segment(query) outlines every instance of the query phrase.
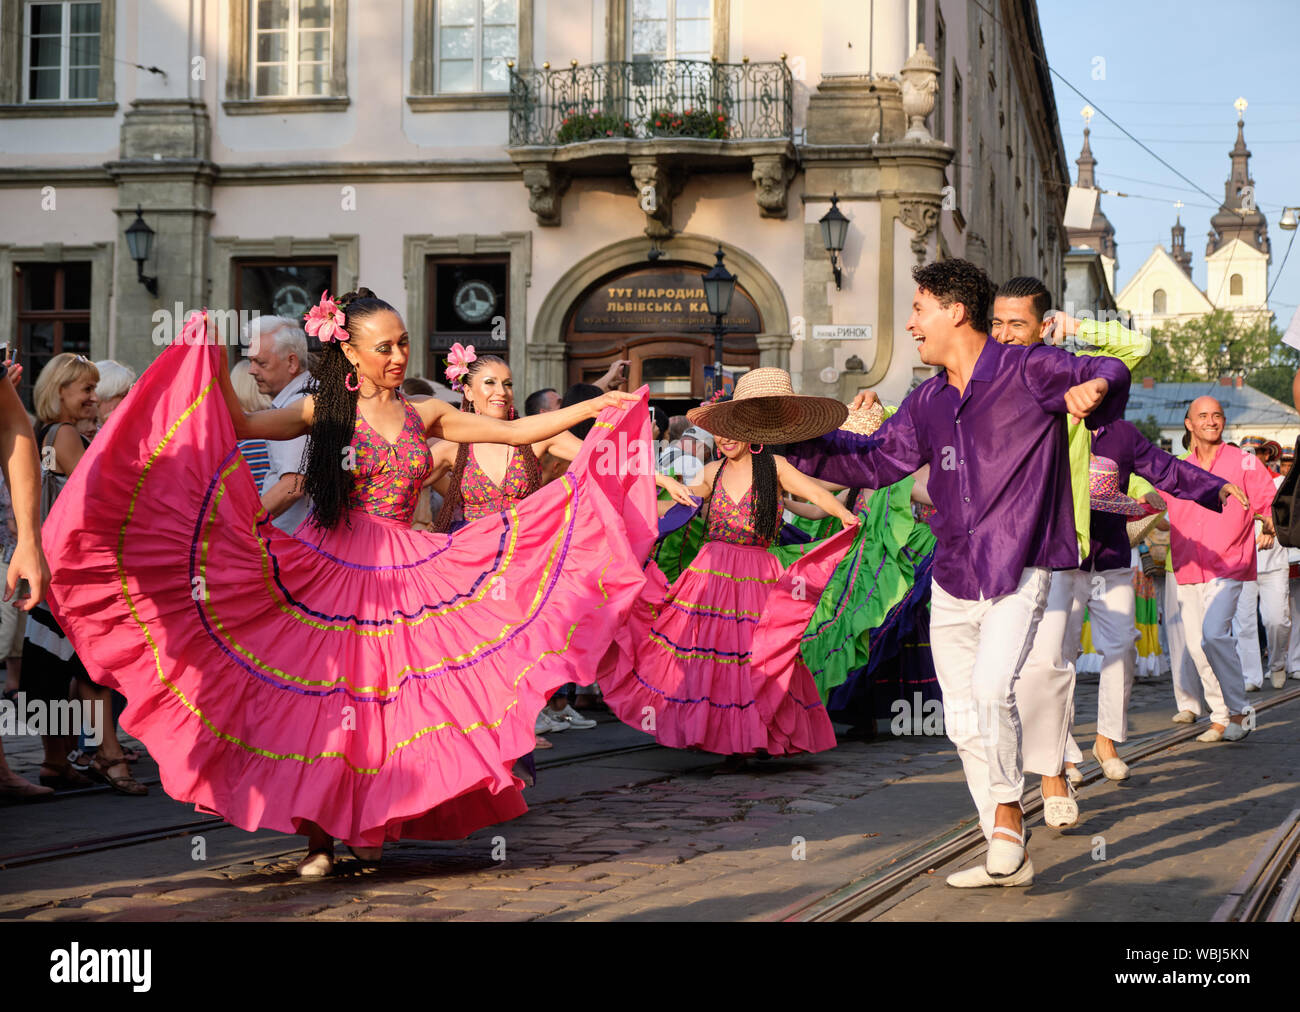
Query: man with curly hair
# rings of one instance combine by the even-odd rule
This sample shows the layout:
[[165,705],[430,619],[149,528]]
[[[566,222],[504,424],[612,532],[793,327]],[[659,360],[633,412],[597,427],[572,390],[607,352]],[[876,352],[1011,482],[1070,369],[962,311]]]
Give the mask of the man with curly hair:
[[805,472],[846,487],[877,489],[930,464],[929,493],[938,511],[931,523],[936,539],[931,616],[931,649],[943,696],[945,731],[956,745],[989,847],[985,864],[948,876],[950,886],[1030,885],[1034,875],[1023,835],[1021,733],[1013,689],[1043,610],[1052,570],[1077,567],[1078,557],[1063,418],[1068,414],[1095,426],[1122,417],[1130,371],[1113,357],[1077,357],[1055,347],[1001,345],[988,336],[993,287],[984,271],[959,258],[914,268],[916,287],[909,324],[923,362],[943,370],[916,388],[872,437],[839,431],[792,448],[787,457]]

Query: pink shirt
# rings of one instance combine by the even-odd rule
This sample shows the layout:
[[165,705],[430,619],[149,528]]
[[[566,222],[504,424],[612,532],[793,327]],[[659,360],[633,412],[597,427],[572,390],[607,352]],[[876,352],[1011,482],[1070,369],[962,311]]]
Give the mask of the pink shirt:
[[[1176,582],[1181,585],[1205,583],[1217,577],[1249,582],[1257,578],[1254,513],[1269,514],[1276,490],[1271,472],[1251,454],[1223,442],[1218,448],[1208,470],[1244,491],[1252,506],[1248,512],[1235,498],[1229,498],[1219,514],[1190,501],[1165,496],[1171,525],[1171,549]],[[1183,459],[1196,466],[1202,465],[1192,450]]]

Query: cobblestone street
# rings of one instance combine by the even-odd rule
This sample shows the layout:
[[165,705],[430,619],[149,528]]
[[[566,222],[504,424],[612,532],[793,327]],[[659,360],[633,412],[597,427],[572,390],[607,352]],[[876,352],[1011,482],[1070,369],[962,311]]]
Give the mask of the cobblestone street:
[[[184,827],[203,818],[152,789],[149,799],[127,799],[100,793],[8,810],[0,833],[0,919],[142,921],[294,920],[757,920],[778,918],[974,817],[955,754],[945,738],[890,738],[846,742],[822,755],[754,764],[739,774],[719,775],[715,757],[656,749],[576,761],[582,753],[636,745],[644,736],[607,720],[594,731],[555,736],[556,749],[542,755],[575,762],[542,771],[525,816],[462,841],[391,845],[378,869],[364,869],[341,848],[334,876],[309,882],[294,875],[301,839],[268,832],[247,834],[215,822],[118,849],[9,866],[36,849],[155,826]],[[1292,703],[1261,714],[1260,727],[1241,745],[1185,743],[1137,764],[1129,782],[1092,785],[1080,795],[1081,824],[1063,833],[1037,825],[1031,847],[1038,878],[1031,889],[952,891],[937,873],[912,884],[883,916],[888,920],[1141,919],[1207,920],[1273,829],[1296,804],[1300,758],[1300,706]],[[1170,729],[1169,682],[1138,684],[1134,691],[1134,739]],[[20,770],[32,751],[20,738],[5,742]],[[1078,702],[1081,717],[1092,708],[1096,683],[1082,682]],[[1090,745],[1089,724],[1075,730],[1082,746]]]

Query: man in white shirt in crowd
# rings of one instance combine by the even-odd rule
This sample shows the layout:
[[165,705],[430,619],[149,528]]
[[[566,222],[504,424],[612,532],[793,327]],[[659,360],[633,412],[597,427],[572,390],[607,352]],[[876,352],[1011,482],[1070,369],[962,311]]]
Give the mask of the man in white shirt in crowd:
[[[276,316],[259,316],[248,323],[250,374],[261,392],[272,397],[272,408],[281,408],[303,397],[310,377],[306,334],[294,319]],[[261,485],[261,503],[274,519],[274,525],[291,535],[310,512],[310,500],[305,496],[302,480],[302,460],[307,441],[306,435],[288,440],[268,440],[270,468]]]

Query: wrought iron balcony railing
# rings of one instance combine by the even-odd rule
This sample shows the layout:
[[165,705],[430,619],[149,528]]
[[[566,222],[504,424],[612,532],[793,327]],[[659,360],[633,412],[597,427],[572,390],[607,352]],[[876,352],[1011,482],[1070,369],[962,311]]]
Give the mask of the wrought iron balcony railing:
[[725,64],[707,61],[673,60],[637,60],[545,69],[510,70],[510,146],[561,145],[593,140],[680,137],[728,140],[793,139],[792,75],[785,62]]

